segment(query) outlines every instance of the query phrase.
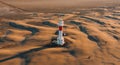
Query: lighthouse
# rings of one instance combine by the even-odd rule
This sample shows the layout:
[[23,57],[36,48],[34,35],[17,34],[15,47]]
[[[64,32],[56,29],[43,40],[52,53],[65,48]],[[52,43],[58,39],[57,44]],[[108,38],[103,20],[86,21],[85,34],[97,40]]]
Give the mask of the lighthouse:
[[57,41],[57,45],[61,45],[61,46],[65,44],[64,37],[63,36],[63,32],[64,20],[63,22],[62,18],[60,18],[58,23],[59,33],[58,31]]

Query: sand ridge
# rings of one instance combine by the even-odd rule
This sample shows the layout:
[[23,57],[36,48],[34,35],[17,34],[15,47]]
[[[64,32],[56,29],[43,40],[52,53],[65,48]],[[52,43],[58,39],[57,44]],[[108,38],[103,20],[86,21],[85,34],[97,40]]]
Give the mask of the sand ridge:
[[[54,11],[50,12],[46,9],[47,13],[36,12],[37,14],[33,12],[24,12],[16,11],[16,9],[12,9],[8,7],[10,9],[4,12],[9,12],[2,15],[1,14],[0,25],[0,65],[57,65],[107,65],[119,65],[120,55],[119,48],[120,50],[120,15],[119,17],[120,11],[120,6],[109,6],[107,7],[98,7],[85,9],[73,11],[71,12],[63,12],[63,17],[62,17],[65,22],[64,31],[67,35],[65,36],[64,37],[67,44],[66,47],[54,47],[50,46],[52,38],[56,37],[57,36],[58,24],[58,14],[60,14],[60,11],[59,13],[55,12]],[[15,13],[11,14],[11,11]],[[10,2],[15,1],[13,0]],[[5,16],[8,15],[10,16]]]

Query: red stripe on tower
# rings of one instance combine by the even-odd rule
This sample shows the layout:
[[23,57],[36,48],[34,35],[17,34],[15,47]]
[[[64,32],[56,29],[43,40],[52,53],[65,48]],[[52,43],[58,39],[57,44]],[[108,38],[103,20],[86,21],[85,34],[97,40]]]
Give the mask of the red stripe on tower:
[[62,26],[59,26],[59,30],[62,31]]

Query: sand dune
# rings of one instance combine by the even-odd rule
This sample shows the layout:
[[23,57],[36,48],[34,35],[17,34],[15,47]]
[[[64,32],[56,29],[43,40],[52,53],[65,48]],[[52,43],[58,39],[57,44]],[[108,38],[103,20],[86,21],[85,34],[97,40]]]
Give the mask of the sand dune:
[[[37,1],[29,0],[16,0],[18,1],[14,0],[0,0],[5,2],[8,3],[9,3],[18,7],[22,8],[26,10],[33,11],[48,12],[48,11],[51,12],[49,11],[56,12],[56,10],[62,12],[66,10],[68,11],[69,10],[76,10],[76,8],[79,9],[90,8],[97,7],[108,6],[119,5],[120,1],[118,0],[69,0],[71,1],[67,0],[35,0]],[[2,6],[1,3],[0,5]],[[62,9],[64,10],[61,10]]]
[[[84,3],[93,2],[103,2],[102,4],[107,3],[108,3],[108,0],[75,0],[71,0],[67,5],[63,0],[57,1],[59,0],[41,0],[41,3],[43,2],[46,4],[50,4],[46,6],[44,8],[44,10],[41,6],[40,10],[39,7],[35,7],[38,3],[38,1],[29,0],[20,0],[16,1],[14,0],[8,1],[10,0],[3,0],[10,3],[16,5],[16,3],[18,7],[23,8],[27,10],[31,10],[32,12],[21,11],[17,10],[14,8],[4,6],[2,10],[2,8],[0,8],[0,17],[1,15],[0,22],[0,65],[120,65],[120,61],[119,63],[120,57],[120,28],[120,16],[117,14],[120,14],[120,6],[116,5],[113,4],[109,6],[99,7],[96,6],[91,8],[87,8],[81,9],[77,4],[81,3],[80,6],[82,7],[81,5],[84,5]],[[64,33],[66,33],[66,36],[64,36],[66,44],[65,46],[61,47],[51,46],[52,42],[53,39],[57,37],[58,26],[58,14],[60,13],[63,12],[62,14],[64,15],[63,18],[65,24],[64,29]],[[62,6],[66,7],[70,10],[65,10],[65,8],[64,8],[58,13],[57,7],[62,7]],[[49,7],[46,7],[50,5],[53,7],[52,11],[48,11]],[[33,2],[33,7],[28,7],[24,5],[31,5],[30,1],[31,2]],[[109,2],[115,3],[118,0],[109,0]],[[55,8],[52,6],[54,5],[59,5],[55,7]],[[53,1],[55,2],[50,3],[48,2]],[[71,10],[71,8],[72,8],[77,10]],[[60,5],[62,3],[64,3],[64,5]],[[38,5],[43,5],[42,3]],[[73,5],[77,6],[79,7],[73,7],[75,6]],[[41,10],[45,12],[40,12]],[[67,3],[68,0],[66,0]],[[68,5],[71,4],[70,6]]]

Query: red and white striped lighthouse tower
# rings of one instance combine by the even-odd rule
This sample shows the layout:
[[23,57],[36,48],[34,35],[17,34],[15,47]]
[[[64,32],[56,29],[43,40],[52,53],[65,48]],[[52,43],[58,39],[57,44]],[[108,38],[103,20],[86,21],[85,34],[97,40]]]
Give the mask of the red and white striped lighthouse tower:
[[61,17],[59,20],[58,27],[59,25],[59,33],[57,39],[57,44],[60,45],[64,45],[65,41],[64,43],[63,31],[64,22]]

